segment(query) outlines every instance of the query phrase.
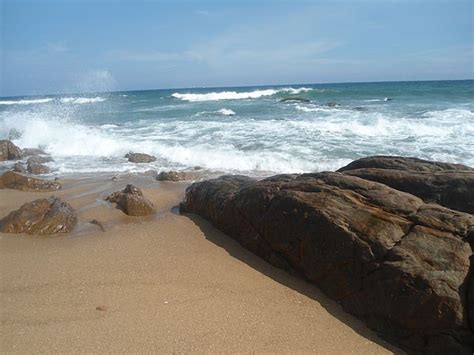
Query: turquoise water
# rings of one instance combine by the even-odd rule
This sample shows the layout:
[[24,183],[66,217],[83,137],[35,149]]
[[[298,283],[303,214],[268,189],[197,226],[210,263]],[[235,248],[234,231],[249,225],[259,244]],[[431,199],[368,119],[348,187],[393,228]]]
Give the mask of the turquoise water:
[[[53,96],[0,98],[0,136],[6,137],[13,128],[22,134],[13,141],[22,147],[42,147],[54,157],[55,161],[50,163],[54,173],[63,175],[96,172],[131,172],[172,169],[185,170],[198,165],[216,171],[262,176],[274,173],[333,170],[359,157],[378,154],[395,154],[474,165],[474,81],[456,81],[360,83],[224,88],[201,88],[103,93],[72,94]],[[158,157],[156,162],[149,164],[131,164],[123,156],[130,151],[150,153]],[[279,102],[288,97],[297,97],[306,101]]]

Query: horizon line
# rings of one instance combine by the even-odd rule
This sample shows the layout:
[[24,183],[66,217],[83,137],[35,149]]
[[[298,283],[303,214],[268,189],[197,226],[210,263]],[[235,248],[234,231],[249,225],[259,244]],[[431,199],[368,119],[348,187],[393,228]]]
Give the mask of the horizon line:
[[108,94],[128,92],[164,91],[194,89],[216,89],[239,88],[247,88],[270,87],[292,86],[313,85],[326,85],[349,84],[360,84],[383,83],[393,83],[416,82],[432,82],[455,81],[474,81],[474,77],[470,78],[460,79],[434,79],[412,80],[390,80],[368,81],[352,81],[330,82],[309,83],[311,82],[302,83],[267,84],[249,85],[221,86],[202,86],[180,87],[145,89],[128,89],[122,90],[100,91],[67,92],[59,93],[35,94],[18,95],[8,96],[0,96],[0,99],[6,99],[22,97],[56,96],[65,95],[101,94]]

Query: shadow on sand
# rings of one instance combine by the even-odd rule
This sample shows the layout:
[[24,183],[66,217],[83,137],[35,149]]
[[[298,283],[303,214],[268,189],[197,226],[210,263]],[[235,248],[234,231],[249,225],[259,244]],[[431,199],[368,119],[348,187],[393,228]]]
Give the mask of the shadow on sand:
[[213,225],[198,215],[187,213],[182,215],[191,220],[203,233],[207,240],[224,249],[232,256],[245,263],[256,270],[277,282],[302,294],[314,300],[323,306],[330,314],[350,327],[356,332],[362,336],[396,354],[404,354],[406,353],[381,339],[362,322],[344,311],[338,303],[328,298],[323,292],[313,285],[301,278],[293,276],[286,272],[271,265],[264,260],[242,247],[237,241],[216,229]]

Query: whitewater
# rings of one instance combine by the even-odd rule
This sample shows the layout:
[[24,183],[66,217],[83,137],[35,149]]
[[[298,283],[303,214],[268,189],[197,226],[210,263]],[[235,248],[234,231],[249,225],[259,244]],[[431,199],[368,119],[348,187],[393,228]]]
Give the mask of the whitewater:
[[[198,166],[215,172],[248,174],[256,177],[279,173],[298,173],[337,169],[355,159],[370,155],[401,155],[470,165],[474,167],[474,81],[446,81],[440,82],[369,83],[271,86],[267,87],[203,88],[37,96],[0,98],[0,139],[10,138],[21,147],[41,148],[53,156],[54,161],[49,163],[53,175],[68,175],[81,173],[142,172],[149,170],[186,170]],[[147,153],[158,157],[155,162],[147,164],[130,164],[123,156],[130,151]],[[7,169],[13,162],[3,162],[2,166]]]

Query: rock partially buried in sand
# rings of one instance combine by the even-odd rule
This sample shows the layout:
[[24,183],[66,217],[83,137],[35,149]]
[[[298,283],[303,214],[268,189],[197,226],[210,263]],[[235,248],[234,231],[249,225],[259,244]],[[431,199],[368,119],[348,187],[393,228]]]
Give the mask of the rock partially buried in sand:
[[9,140],[0,140],[0,161],[12,160],[21,159],[23,155],[21,149]]
[[11,171],[6,171],[2,176],[0,180],[0,188],[4,188],[13,189],[24,191],[52,191],[61,189],[61,186],[58,182],[41,179],[23,175],[19,173]]
[[447,354],[472,354],[474,347],[473,320],[467,315],[474,306],[466,288],[474,282],[473,262],[474,230],[474,216],[423,202],[420,198],[391,188],[379,183],[340,173],[319,173],[299,175],[282,175],[259,181],[239,176],[228,176],[193,184],[187,189],[185,200],[180,207],[181,212],[196,213],[209,220],[218,228],[241,243],[244,247],[277,266],[302,275],[340,303],[345,310],[366,321],[369,326],[391,339],[396,338],[402,346],[426,353]]
[[174,182],[186,180],[187,176],[185,172],[172,171],[164,172],[164,171],[159,173],[156,179],[159,181],[174,181]]
[[155,161],[156,161],[156,157],[153,156],[148,154],[142,153],[129,153],[125,155],[125,158],[127,158],[129,162],[138,163],[149,163]]
[[155,209],[152,203],[144,197],[140,189],[135,186],[129,183],[124,190],[115,192],[108,196],[105,200],[114,203],[116,203],[118,208],[122,210],[126,214],[132,216],[144,216],[151,215],[155,213]]
[[77,216],[75,211],[69,204],[62,201],[59,198],[52,196],[53,197],[40,199],[25,204],[19,209],[12,212],[0,221],[0,231],[6,233],[24,233],[36,235],[45,235],[71,232],[77,224]]

